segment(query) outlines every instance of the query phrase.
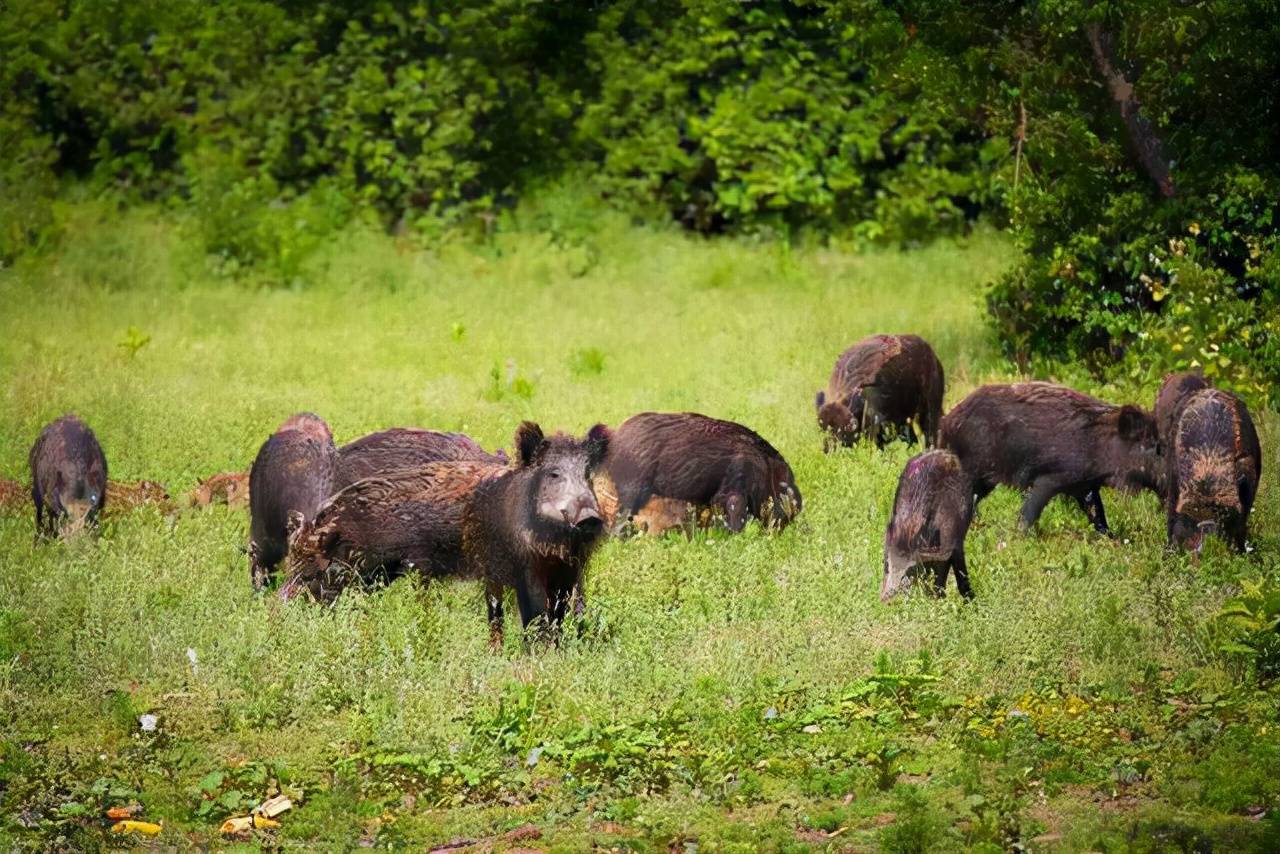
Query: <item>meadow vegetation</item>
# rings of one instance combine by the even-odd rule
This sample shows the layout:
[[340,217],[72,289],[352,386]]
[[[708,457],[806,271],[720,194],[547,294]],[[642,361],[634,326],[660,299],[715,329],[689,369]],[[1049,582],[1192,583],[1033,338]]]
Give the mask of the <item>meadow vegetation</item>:
[[[1211,541],[1199,563],[1164,551],[1164,516],[1154,496],[1106,496],[1116,540],[1095,536],[1073,506],[1052,504],[1033,536],[1016,532],[1017,496],[1000,489],[981,506],[967,544],[976,602],[915,596],[888,607],[878,601],[882,537],[906,446],[823,453],[811,403],[841,349],[869,332],[918,332],[932,343],[947,370],[949,406],[981,382],[1013,378],[984,322],[980,287],[1018,261],[1009,240],[985,228],[908,252],[742,239],[710,241],[631,221],[574,195],[550,192],[500,214],[482,238],[423,245],[353,221],[307,255],[287,284],[254,274],[229,278],[201,244],[199,222],[152,208],[59,203],[67,235],[57,247],[0,272],[0,475],[25,480],[26,451],[42,423],[72,409],[96,428],[116,479],[156,478],[177,496],[214,471],[246,469],[263,439],[292,411],[315,410],[342,441],[394,424],[466,431],[488,447],[507,446],[520,419],[575,432],[647,409],[694,410],[752,425],[789,459],[805,499],[804,513],[784,531],[607,542],[589,567],[587,621],[558,647],[526,647],[516,631],[490,652],[479,584],[402,581],[372,592],[348,591],[332,608],[252,594],[244,553],[247,515],[221,506],[166,515],[151,508],[108,518],[98,539],[34,545],[29,509],[0,515],[0,849],[83,850],[112,847],[103,808],[138,801],[171,845],[218,844],[218,823],[281,791],[298,802],[280,827],[243,841],[264,848],[428,847],[455,839],[550,850],[737,851],[1275,850],[1280,844],[1280,725],[1275,689],[1279,501],[1266,473],[1252,524],[1257,552],[1240,558]],[[1097,385],[1081,371],[1058,376],[1110,400],[1150,403],[1154,386]],[[1279,421],[1258,411],[1267,471],[1275,471]],[[142,713],[158,716],[156,732],[140,732]]]

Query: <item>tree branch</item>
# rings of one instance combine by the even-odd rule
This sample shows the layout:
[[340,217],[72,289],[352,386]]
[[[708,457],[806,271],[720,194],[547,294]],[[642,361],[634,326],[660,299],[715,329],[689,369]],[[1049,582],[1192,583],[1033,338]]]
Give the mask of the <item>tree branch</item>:
[[1122,119],[1132,148],[1140,166],[1155,183],[1164,197],[1171,198],[1177,194],[1164,149],[1164,144],[1153,125],[1142,115],[1139,104],[1134,95],[1134,87],[1116,66],[1111,37],[1098,23],[1085,24],[1084,30],[1091,46],[1094,66],[1105,81]]

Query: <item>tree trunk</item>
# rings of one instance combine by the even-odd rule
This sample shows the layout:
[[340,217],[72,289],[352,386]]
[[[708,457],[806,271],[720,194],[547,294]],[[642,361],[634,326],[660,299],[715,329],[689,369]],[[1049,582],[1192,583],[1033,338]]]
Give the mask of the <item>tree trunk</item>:
[[1084,29],[1092,50],[1094,66],[1105,81],[1118,108],[1132,148],[1140,166],[1155,183],[1164,197],[1172,198],[1176,192],[1162,141],[1153,125],[1142,115],[1139,104],[1134,95],[1134,88],[1117,67],[1111,37],[1098,23],[1086,24]]

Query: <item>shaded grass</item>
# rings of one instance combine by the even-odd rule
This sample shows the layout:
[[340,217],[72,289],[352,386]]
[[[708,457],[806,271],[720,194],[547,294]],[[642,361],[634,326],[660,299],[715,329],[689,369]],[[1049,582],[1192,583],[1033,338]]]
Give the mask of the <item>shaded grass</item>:
[[[647,409],[691,409],[751,424],[789,458],[806,501],[803,516],[783,533],[608,542],[591,563],[589,629],[555,649],[489,651],[477,585],[399,583],[371,594],[348,593],[331,610],[254,597],[247,582],[246,517],[221,507],[171,517],[147,509],[109,522],[98,541],[33,546],[30,516],[0,516],[0,717],[5,735],[2,843],[101,845],[101,827],[65,807],[138,797],[189,844],[212,839],[218,819],[279,788],[303,796],[281,839],[336,848],[494,836],[532,820],[563,850],[635,843],[642,851],[696,839],[710,851],[824,847],[814,832],[893,850],[1011,844],[1044,833],[1054,817],[1094,809],[1062,844],[1081,849],[1140,831],[1146,810],[1176,810],[1192,832],[1259,845],[1261,826],[1230,815],[1276,798],[1275,776],[1231,780],[1211,758],[1248,735],[1267,764],[1275,743],[1273,698],[1253,694],[1165,721],[1166,693],[1239,692],[1210,648],[1203,628],[1240,575],[1274,571],[1276,503],[1265,479],[1254,525],[1262,557],[1236,559],[1212,543],[1199,567],[1163,554],[1163,519],[1153,496],[1106,496],[1120,541],[1099,540],[1068,505],[1051,505],[1034,537],[1015,533],[1016,496],[1000,490],[982,505],[968,545],[977,601],[911,599],[888,609],[878,602],[881,536],[906,447],[822,454],[811,402],[841,348],[869,332],[914,331],[931,340],[948,372],[948,405],[983,381],[1010,376],[986,342],[976,290],[1012,260],[1003,240],[988,233],[906,254],[699,241],[633,227],[555,196],[514,216],[484,245],[447,244],[430,251],[354,228],[309,263],[304,287],[280,290],[217,279],[179,227],[152,213],[108,216],[91,207],[72,209],[67,245],[57,254],[0,274],[0,373],[7,378],[0,418],[0,475],[22,478],[29,441],[49,418],[74,409],[98,431],[116,479],[160,479],[175,495],[214,471],[247,468],[261,441],[293,410],[312,409],[328,420],[340,442],[389,425],[465,430],[490,447],[506,445],[521,418],[576,432]],[[1042,730],[1064,697],[1085,697],[1087,730],[1026,733],[983,709],[1046,702]],[[875,673],[928,677],[913,690],[880,692]],[[1132,810],[1100,813],[1093,800],[1132,796]],[[159,714],[160,736],[140,736],[136,715]],[[1275,448],[1275,420],[1261,417],[1264,448]],[[1092,389],[1116,401],[1153,390]],[[198,785],[212,771],[227,777],[210,791]],[[1145,763],[1135,776],[1113,771],[1128,761]]]

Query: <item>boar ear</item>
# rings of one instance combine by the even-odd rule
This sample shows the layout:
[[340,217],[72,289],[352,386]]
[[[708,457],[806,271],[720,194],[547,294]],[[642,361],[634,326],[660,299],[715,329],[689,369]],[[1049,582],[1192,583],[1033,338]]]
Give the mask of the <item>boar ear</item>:
[[815,399],[815,407],[817,410],[821,410],[825,403],[826,397],[825,392],[821,390],[817,392]]
[[543,432],[538,424],[530,421],[524,421],[518,427],[514,436],[514,442],[517,462],[521,467],[531,465],[545,440]]
[[594,469],[603,463],[608,450],[608,445],[611,438],[611,431],[607,425],[599,423],[590,428],[587,435],[588,457],[589,467]]
[[1125,405],[1120,408],[1118,427],[1121,438],[1127,441],[1134,442],[1155,438],[1155,429],[1153,419],[1144,411],[1134,405]]

